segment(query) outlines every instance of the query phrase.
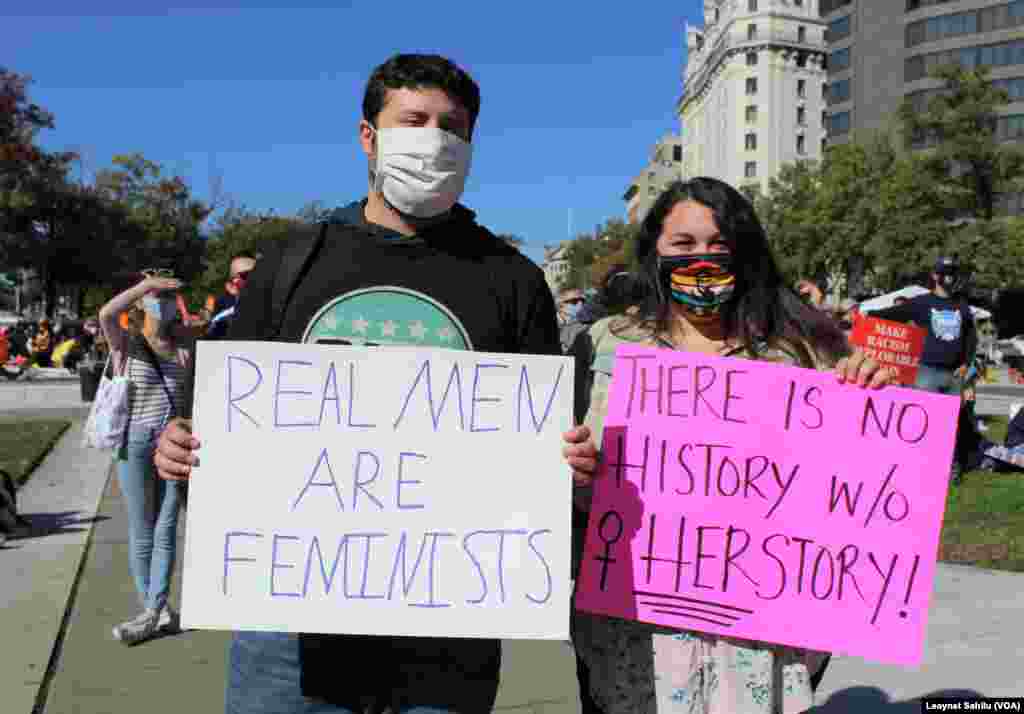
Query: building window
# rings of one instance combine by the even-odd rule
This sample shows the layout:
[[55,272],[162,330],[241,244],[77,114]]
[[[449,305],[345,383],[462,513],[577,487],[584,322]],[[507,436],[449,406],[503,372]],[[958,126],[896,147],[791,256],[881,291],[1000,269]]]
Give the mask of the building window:
[[827,103],[831,105],[849,100],[851,83],[849,79],[845,79],[830,84],[827,99]]
[[827,99],[828,95],[828,84],[826,83],[822,83],[821,87],[822,97],[823,99]]
[[851,21],[852,15],[846,15],[829,23],[825,33],[825,38],[826,42],[835,42],[850,35],[851,31]]
[[798,125],[802,126],[806,126],[806,111],[805,107],[797,107],[796,121]]
[[798,155],[802,155],[806,154],[806,149],[805,136],[801,134],[796,137],[796,152]]
[[997,141],[1011,141],[1024,139],[1024,114],[1001,116],[997,121],[996,128],[995,137]]
[[851,48],[847,47],[830,53],[828,56],[828,69],[829,73],[834,73],[842,71],[846,69],[850,66],[851,58]]
[[758,107],[755,105],[749,105],[746,107],[746,111],[745,115],[747,123],[756,123],[758,116]]
[[851,0],[822,0],[820,8],[820,14],[823,16],[828,14],[840,8],[850,4]]
[[747,36],[748,40],[752,40],[756,39],[757,35],[757,25],[753,23],[748,24],[747,31]]
[[745,140],[745,146],[746,150],[751,151],[757,149],[757,137],[756,133],[746,133]]
[[828,136],[835,136],[844,134],[850,132],[850,122],[851,120],[850,111],[830,115],[827,120],[826,124]]
[[807,53],[803,52],[799,52],[797,56],[796,61],[796,65],[798,68],[802,68],[806,67],[807,59]]
[[757,0],[748,0],[748,12],[758,12],[758,5]]
[[756,66],[758,63],[758,54],[755,52],[747,52],[746,55],[746,62],[747,66]]
[[794,5],[797,7],[802,7],[803,5],[803,0],[794,0]]
[[905,81],[916,81],[929,75],[935,67],[950,64],[958,64],[969,70],[982,65],[997,67],[1024,64],[1024,38],[997,44],[968,47],[914,56],[905,60]]
[[681,164],[682,158],[682,147],[677,145],[678,146],[673,146],[673,161]]
[[799,26],[798,28],[797,39],[798,43],[806,43],[806,26]]
[[827,138],[822,137],[821,142],[821,150],[822,154],[824,154],[827,148]]
[[797,79],[797,94],[798,98],[805,98],[806,94],[806,79]]
[[746,95],[756,95],[758,87],[756,77],[751,77],[746,79]]
[[757,166],[756,162],[752,161],[745,162],[744,174],[746,178],[755,178],[757,175]]
[[1018,27],[1024,24],[1024,1],[1014,0],[1012,3],[934,17],[907,24],[905,41],[907,47],[982,32],[990,32]]

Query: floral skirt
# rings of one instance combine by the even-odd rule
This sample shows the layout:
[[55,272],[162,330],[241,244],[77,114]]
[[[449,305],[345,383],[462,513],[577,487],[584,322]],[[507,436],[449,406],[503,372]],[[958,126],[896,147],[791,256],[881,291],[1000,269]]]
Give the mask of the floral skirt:
[[799,714],[814,705],[809,676],[824,663],[825,653],[661,628],[641,623],[573,612],[573,638],[577,653],[589,667],[591,696],[606,714]]

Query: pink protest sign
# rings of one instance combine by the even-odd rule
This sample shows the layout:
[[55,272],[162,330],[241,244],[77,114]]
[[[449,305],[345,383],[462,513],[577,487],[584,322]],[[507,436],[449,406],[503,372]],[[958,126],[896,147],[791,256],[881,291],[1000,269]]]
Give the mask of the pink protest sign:
[[838,382],[836,375],[772,364],[625,345],[618,349],[603,439],[603,468],[595,487],[576,599],[578,610],[702,632],[861,656],[876,661],[916,666],[921,659],[959,408],[958,398],[893,387],[873,391]]

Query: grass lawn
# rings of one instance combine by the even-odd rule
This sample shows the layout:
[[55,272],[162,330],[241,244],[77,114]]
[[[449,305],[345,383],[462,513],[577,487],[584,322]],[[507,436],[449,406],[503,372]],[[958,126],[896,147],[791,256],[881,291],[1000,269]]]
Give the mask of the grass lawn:
[[29,419],[6,417],[0,420],[0,468],[9,472],[18,485],[24,483],[72,422],[65,419]]
[[[982,471],[966,473],[960,486],[950,486],[941,538],[940,561],[964,563],[987,568],[1024,572],[1024,474],[998,474]],[[984,435],[991,441],[1002,443],[1005,437],[1007,419],[989,419],[989,431]]]

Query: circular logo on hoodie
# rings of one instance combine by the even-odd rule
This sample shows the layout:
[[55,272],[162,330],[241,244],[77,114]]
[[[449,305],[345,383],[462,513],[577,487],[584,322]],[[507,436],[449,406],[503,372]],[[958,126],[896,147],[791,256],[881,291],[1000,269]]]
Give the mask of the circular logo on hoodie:
[[346,293],[325,304],[311,319],[302,337],[303,343],[369,346],[388,345],[442,347],[463,350],[473,350],[468,333],[455,315],[446,307],[429,296],[416,291],[394,286],[380,286]]

